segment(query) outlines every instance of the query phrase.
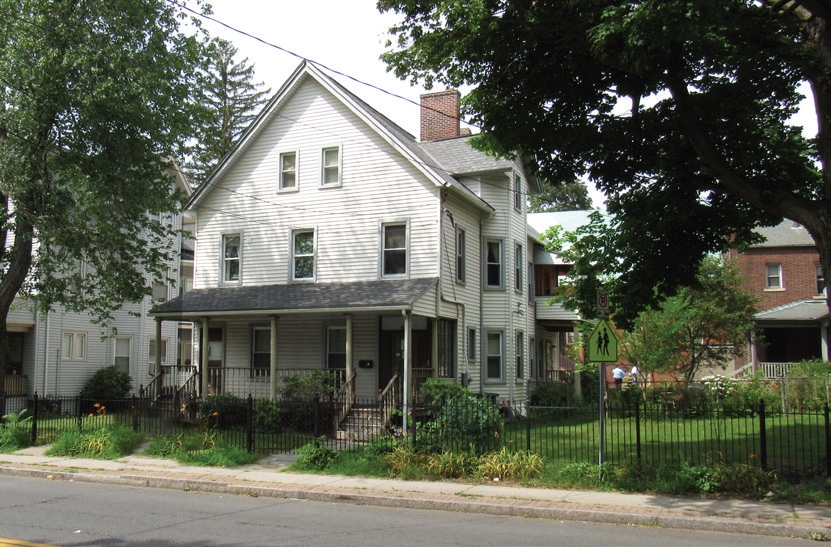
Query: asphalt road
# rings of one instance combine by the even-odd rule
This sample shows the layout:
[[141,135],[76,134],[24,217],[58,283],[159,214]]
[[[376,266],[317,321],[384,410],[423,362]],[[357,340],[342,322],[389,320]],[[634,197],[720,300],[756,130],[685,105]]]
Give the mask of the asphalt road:
[[740,546],[799,545],[803,540],[721,533],[680,531],[666,529],[560,521],[450,512],[365,506],[352,503],[329,503],[290,499],[263,498],[89,483],[0,476],[0,545],[4,545],[3,538],[62,546],[288,546],[444,546],[469,545],[484,547],[567,545],[593,547],[605,546],[672,547],[719,545]]

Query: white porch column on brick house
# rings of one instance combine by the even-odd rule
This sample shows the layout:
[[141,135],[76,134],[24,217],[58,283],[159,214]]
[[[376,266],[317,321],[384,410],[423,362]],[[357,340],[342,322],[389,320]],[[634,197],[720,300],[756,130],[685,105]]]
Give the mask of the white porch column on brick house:
[[270,398],[272,401],[277,399],[277,338],[277,316],[271,316],[270,319]]
[[201,387],[201,394],[203,398],[207,396],[209,383],[208,363],[209,355],[208,349],[209,341],[209,318],[205,317],[202,320],[202,339],[200,351],[200,372],[202,376]]
[[821,356],[823,361],[828,361],[829,359],[829,339],[829,319],[825,319],[821,324]]
[[353,351],[352,342],[353,320],[353,314],[344,314],[346,322],[346,342],[345,371],[347,386],[347,400],[351,402],[353,399],[354,389],[354,385],[349,381],[352,377],[354,369],[353,364]]

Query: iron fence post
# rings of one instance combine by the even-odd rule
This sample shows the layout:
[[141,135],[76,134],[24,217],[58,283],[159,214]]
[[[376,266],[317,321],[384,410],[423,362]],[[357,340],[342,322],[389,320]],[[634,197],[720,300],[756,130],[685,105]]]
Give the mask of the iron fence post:
[[33,398],[33,406],[32,429],[32,443],[34,446],[37,442],[38,415],[38,394],[35,390]]
[[531,450],[531,402],[528,398],[526,405],[526,449],[529,453]]
[[132,420],[132,425],[134,432],[139,432],[139,413],[137,405],[137,399],[135,393],[132,396],[131,409],[130,409]]
[[640,420],[640,400],[638,400],[635,405],[635,421],[636,445],[637,463],[639,467],[641,463],[641,443]]
[[313,398],[313,435],[316,440],[319,436],[319,395],[315,394]]
[[254,409],[253,398],[250,392],[247,399],[247,418],[246,422],[247,442],[247,450],[249,453],[253,453],[254,446],[253,423],[253,413]]
[[767,442],[766,427],[765,404],[764,399],[760,399],[759,407],[760,429],[760,462],[763,470],[767,471],[768,467],[767,462]]
[[81,406],[82,400],[82,395],[80,391],[78,395],[77,394],[76,415],[78,428],[79,432],[82,428],[82,410]]

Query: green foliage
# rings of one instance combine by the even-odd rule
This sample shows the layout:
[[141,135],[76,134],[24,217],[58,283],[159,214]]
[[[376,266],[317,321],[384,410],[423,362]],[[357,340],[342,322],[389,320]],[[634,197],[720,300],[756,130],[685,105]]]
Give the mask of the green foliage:
[[[182,193],[173,188],[172,159],[184,157],[205,111],[196,101],[196,70],[203,51],[197,38],[180,33],[183,12],[180,7],[163,0],[60,2],[45,0],[0,0],[0,44],[0,75],[4,106],[0,111],[2,201],[4,253],[1,260],[7,265],[0,287],[1,293],[33,298],[44,311],[59,303],[71,311],[88,311],[96,323],[111,329],[112,311],[151,294],[151,282],[167,278],[169,266],[180,250],[169,242],[174,234],[171,226],[153,222],[152,216],[180,210]],[[8,313],[8,303],[0,315]]]
[[542,181],[543,192],[539,194],[532,194],[528,196],[529,204],[529,212],[546,212],[587,210],[592,209],[592,202],[585,183],[579,180],[573,180],[554,184],[548,181]]
[[815,411],[823,409],[828,400],[828,383],[831,372],[831,362],[819,360],[802,361],[790,370],[785,382],[788,406],[800,412],[804,410],[809,411]]
[[326,437],[322,436],[305,445],[298,450],[298,457],[292,467],[295,469],[303,471],[325,471],[338,455],[336,451],[326,446]]
[[335,391],[336,387],[336,377],[330,372],[317,370],[310,374],[305,376],[293,376],[284,378],[284,384],[280,391],[282,399],[293,401],[298,400],[310,401],[316,396],[323,400],[331,398]]
[[132,428],[121,425],[110,425],[89,431],[68,430],[61,434],[53,445],[45,453],[51,456],[77,456],[113,460],[131,454],[136,450],[143,440],[142,434],[135,432]]
[[279,401],[275,400],[271,400],[263,397],[264,398],[257,398],[254,402],[254,409],[253,426],[257,432],[266,433],[279,433],[282,428],[282,420]]
[[500,448],[503,422],[499,408],[486,398],[476,397],[470,394],[463,394],[448,400],[439,408],[435,417],[421,428],[417,434],[417,438],[420,448],[426,451],[469,451],[477,455]]
[[24,417],[28,411],[24,409],[17,414],[11,413],[3,416],[3,421],[0,425],[0,452],[11,452],[32,445],[32,416],[28,416]]
[[132,389],[132,379],[128,373],[120,371],[117,366],[113,365],[99,369],[87,380],[82,391],[84,397],[99,400],[107,401],[126,397]]
[[532,390],[531,397],[531,406],[555,407],[566,406],[568,402],[568,391],[569,387],[566,383],[553,381],[542,381],[535,384]]
[[430,475],[444,479],[454,479],[465,478],[472,475],[477,467],[477,458],[469,453],[461,452],[442,452],[427,455],[423,464]]
[[477,472],[480,476],[488,478],[513,479],[524,479],[537,478],[541,476],[543,467],[543,460],[540,455],[532,452],[524,451],[511,452],[504,446],[500,451],[487,453],[480,456],[478,460]]
[[[831,240],[820,235],[828,232],[825,197],[831,192],[831,178],[820,171],[831,162],[830,137],[807,138],[789,122],[800,107],[800,83],[809,81],[814,89],[823,89],[829,79],[831,60],[814,45],[828,39],[828,11],[815,5],[721,0],[642,2],[595,1],[584,2],[529,2],[509,3],[384,0],[378,9],[399,15],[390,32],[395,36],[382,58],[397,76],[431,87],[435,84],[472,89],[463,99],[462,111],[467,121],[482,128],[473,145],[497,156],[536,158],[541,178],[554,182],[590,177],[605,195],[611,229],[589,234],[583,259],[576,262],[582,315],[592,312],[596,289],[608,276],[616,280],[607,287],[616,324],[628,328],[642,310],[655,307],[680,286],[695,285],[699,262],[708,254],[758,241],[752,229],[788,217],[806,226],[821,249],[820,256],[831,257]],[[831,259],[822,259],[826,280],[831,276]],[[827,106],[816,100],[817,114],[822,119]]]
[[429,406],[434,405],[439,405],[446,401],[459,397],[469,395],[470,393],[468,388],[457,383],[437,378],[428,378],[420,388],[419,393],[422,403]]
[[177,434],[170,436],[152,438],[145,452],[146,454],[157,457],[170,458],[185,464],[197,466],[232,467],[256,462],[257,458],[243,449],[235,446],[215,430],[203,430]]
[[199,406],[197,414],[200,419],[207,423],[209,427],[216,427],[222,429],[227,429],[240,426],[246,426],[247,410],[246,400],[229,393],[207,396]]

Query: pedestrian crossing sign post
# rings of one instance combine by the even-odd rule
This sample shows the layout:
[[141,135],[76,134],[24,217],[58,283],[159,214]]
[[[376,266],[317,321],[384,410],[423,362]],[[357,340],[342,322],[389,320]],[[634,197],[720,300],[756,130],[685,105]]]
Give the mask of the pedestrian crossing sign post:
[[601,319],[588,338],[588,361],[593,362],[616,362],[618,359],[618,342],[614,331],[605,319]]

